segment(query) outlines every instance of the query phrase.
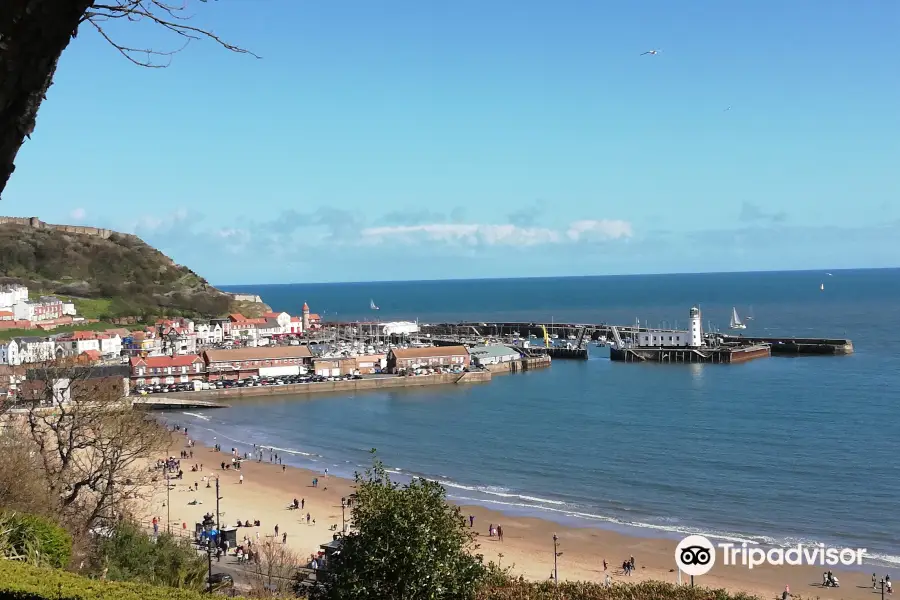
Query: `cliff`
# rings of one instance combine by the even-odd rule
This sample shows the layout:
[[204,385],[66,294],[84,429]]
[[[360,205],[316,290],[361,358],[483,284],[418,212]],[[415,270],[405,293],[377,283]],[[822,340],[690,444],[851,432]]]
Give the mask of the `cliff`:
[[[177,264],[165,255],[133,235],[89,227],[46,224],[35,218],[27,219],[0,217],[0,283],[18,282],[28,286],[34,296],[36,292],[56,294],[85,300],[86,305],[99,308],[99,314],[89,315],[101,318],[130,317],[153,318],[160,315],[181,316],[221,316],[238,306],[233,297],[215,288],[189,268]],[[102,303],[90,299],[106,299]]]

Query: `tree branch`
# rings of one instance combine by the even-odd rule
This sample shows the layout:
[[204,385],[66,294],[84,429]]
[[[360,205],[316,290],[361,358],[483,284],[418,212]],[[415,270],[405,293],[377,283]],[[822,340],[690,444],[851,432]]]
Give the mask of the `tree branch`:
[[[209,39],[231,52],[249,55],[259,59],[258,55],[242,47],[229,43],[210,31],[186,24],[194,15],[187,13],[187,0],[180,5],[160,0],[119,0],[114,4],[95,4],[83,15],[82,22],[87,21],[99,32],[101,36],[129,61],[136,65],[149,68],[164,68],[170,65],[172,56],[182,51],[194,40]],[[142,21],[149,21],[185,39],[184,45],[175,50],[157,50],[150,48],[138,48],[127,46],[115,41],[102,24],[115,19],[126,19],[133,22]],[[166,57],[166,62],[155,62],[153,57]],[[134,55],[146,55],[140,58]]]

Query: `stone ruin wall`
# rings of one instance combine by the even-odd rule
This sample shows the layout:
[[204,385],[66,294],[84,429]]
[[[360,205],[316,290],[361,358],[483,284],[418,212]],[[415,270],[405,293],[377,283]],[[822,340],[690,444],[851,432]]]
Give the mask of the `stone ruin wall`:
[[112,230],[86,226],[64,225],[58,225],[45,223],[36,217],[25,218],[15,217],[0,217],[0,225],[5,224],[11,224],[38,229],[50,229],[62,231],[69,233],[93,236],[108,239],[114,233]]

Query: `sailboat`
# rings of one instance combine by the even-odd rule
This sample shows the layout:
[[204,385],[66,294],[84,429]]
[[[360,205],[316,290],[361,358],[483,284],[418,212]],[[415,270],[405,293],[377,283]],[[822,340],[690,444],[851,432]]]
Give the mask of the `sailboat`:
[[748,321],[754,320],[753,312],[753,308],[751,305],[748,310],[748,314],[745,316],[745,320]]
[[824,291],[824,283],[823,283],[821,284],[820,285],[820,291]]
[[747,326],[741,321],[735,307],[733,307],[731,320],[730,323],[730,329],[746,329]]
[[380,310],[378,306],[375,304],[373,299],[370,299],[370,309],[373,310]]

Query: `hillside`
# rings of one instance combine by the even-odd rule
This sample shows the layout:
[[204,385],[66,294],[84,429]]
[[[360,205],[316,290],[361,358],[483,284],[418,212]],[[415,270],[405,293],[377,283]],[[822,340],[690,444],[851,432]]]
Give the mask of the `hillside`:
[[230,295],[221,292],[188,268],[177,264],[164,254],[132,235],[99,230],[103,235],[81,233],[85,228],[46,225],[38,222],[38,227],[16,223],[0,223],[0,283],[18,282],[28,286],[33,298],[37,293],[52,294],[73,298],[79,311],[87,317],[105,319],[127,317],[151,318],[162,315],[177,316],[221,316],[235,309],[251,312],[245,303],[236,304]]

